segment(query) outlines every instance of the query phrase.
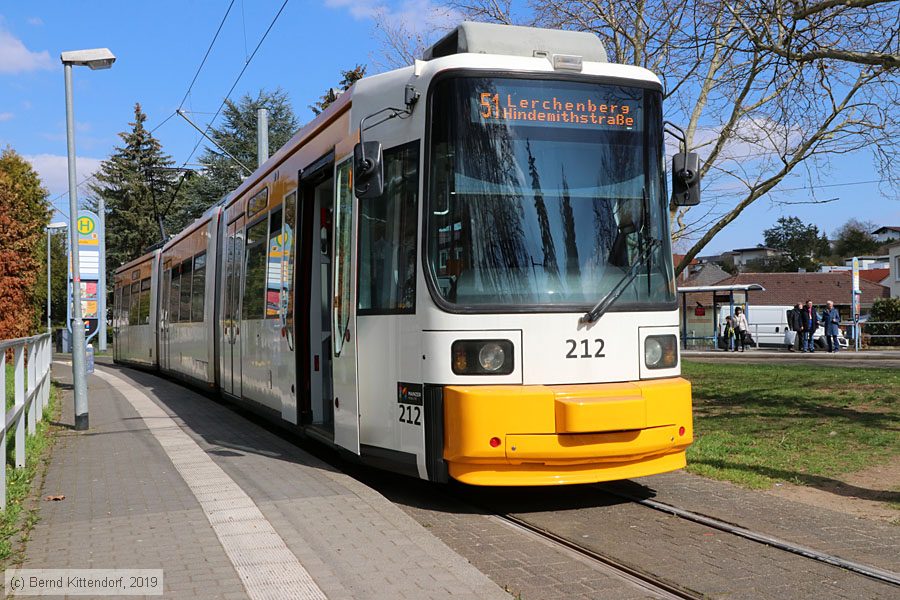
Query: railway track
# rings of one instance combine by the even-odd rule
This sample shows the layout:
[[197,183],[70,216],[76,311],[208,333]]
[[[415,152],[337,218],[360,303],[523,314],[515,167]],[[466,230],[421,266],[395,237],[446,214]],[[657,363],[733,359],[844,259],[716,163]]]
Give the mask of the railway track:
[[[652,560],[648,562],[634,561],[632,557],[621,561],[619,552],[603,544],[584,544],[573,534],[572,521],[558,527],[544,519],[531,517],[551,508],[537,508],[533,500],[525,507],[507,496],[498,498],[491,494],[486,497],[469,491],[453,494],[457,501],[468,505],[523,532],[568,551],[592,563],[597,569],[629,581],[648,591],[651,595],[664,598],[707,598],[711,592],[695,578],[680,578],[671,571],[657,571]],[[705,515],[655,500],[605,488],[590,486],[571,495],[568,502],[558,505],[558,510],[571,511],[605,503],[594,495],[598,491],[609,497],[671,516],[770,548],[867,578],[885,587],[883,593],[870,588],[866,591],[859,590],[860,597],[881,597],[882,593],[893,594],[892,588],[900,587],[900,574],[874,566],[857,562],[755,531]],[[585,519],[593,518],[585,514]],[[705,568],[698,563],[698,568]]]
[[878,581],[891,584],[900,587],[900,574],[843,558],[748,529],[710,516],[680,508],[663,502],[647,498],[642,498],[622,492],[605,489],[601,492],[637,503],[648,508],[675,516],[761,544],[850,571]]
[[593,567],[612,576],[618,577],[632,583],[659,598],[667,600],[702,600],[703,595],[657,577],[651,574],[621,562],[612,557],[602,554],[581,546],[551,532],[544,530],[511,515],[494,513],[493,517],[521,532],[526,535],[536,537],[545,543],[553,545],[592,563]]

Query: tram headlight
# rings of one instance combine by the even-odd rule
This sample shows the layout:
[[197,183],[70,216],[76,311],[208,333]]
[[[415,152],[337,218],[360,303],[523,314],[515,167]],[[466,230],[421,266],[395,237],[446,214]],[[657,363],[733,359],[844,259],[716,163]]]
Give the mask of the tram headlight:
[[675,367],[677,363],[677,340],[675,335],[660,335],[656,336],[648,336],[645,340],[644,344],[645,358],[645,364],[648,369],[662,369]]
[[513,352],[513,343],[508,340],[458,340],[452,343],[451,352],[451,365],[453,373],[457,375],[506,375],[511,373],[514,367]]
[[505,353],[502,347],[498,343],[491,342],[481,347],[478,357],[480,366],[485,370],[491,372],[497,371],[503,366],[505,358]]

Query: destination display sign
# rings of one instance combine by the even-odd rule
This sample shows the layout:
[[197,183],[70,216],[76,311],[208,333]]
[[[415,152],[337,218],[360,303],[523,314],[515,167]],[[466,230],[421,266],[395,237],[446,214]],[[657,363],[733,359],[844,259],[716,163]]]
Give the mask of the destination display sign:
[[570,85],[557,82],[543,82],[506,80],[502,81],[493,80],[486,86],[473,86],[474,96],[470,100],[470,119],[472,123],[491,124],[502,124],[587,129],[631,131],[642,131],[642,90],[617,86],[577,84]]

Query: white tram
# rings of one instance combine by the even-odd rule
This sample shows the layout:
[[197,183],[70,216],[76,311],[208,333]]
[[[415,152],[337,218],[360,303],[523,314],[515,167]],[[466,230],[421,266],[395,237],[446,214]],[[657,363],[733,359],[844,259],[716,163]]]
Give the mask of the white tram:
[[[360,80],[229,195],[160,250],[123,266],[116,274],[114,345],[117,362],[152,367],[247,406],[375,465],[442,483],[450,478],[475,485],[543,485],[593,482],[659,473],[683,467],[692,432],[690,384],[679,376],[678,321],[668,223],[660,81],[645,69],[608,63],[601,42],[590,34],[464,23],[411,66]],[[677,155],[674,203],[696,202],[696,156]]]

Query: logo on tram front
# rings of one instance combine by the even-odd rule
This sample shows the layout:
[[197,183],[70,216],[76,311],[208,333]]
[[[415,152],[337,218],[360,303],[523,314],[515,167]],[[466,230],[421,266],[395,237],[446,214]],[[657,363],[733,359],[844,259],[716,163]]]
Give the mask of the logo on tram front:
[[423,405],[423,388],[422,384],[418,384],[398,382],[398,403],[421,406]]

